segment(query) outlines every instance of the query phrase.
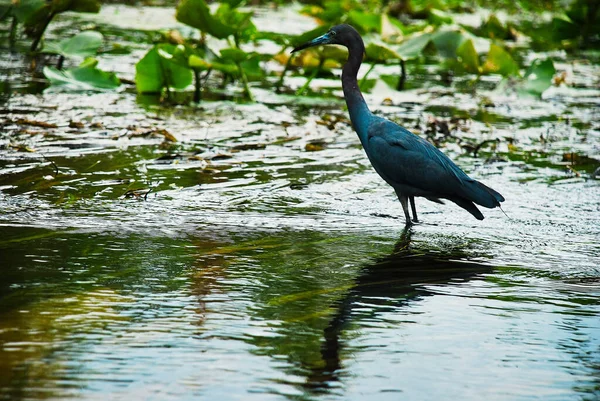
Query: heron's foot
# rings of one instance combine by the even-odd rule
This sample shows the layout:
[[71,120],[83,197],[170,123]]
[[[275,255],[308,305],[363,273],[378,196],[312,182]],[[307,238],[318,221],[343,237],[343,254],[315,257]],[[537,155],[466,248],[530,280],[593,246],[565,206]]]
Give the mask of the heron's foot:
[[409,228],[410,227],[414,224],[413,221],[412,221],[409,219],[407,219],[405,223],[405,228]]

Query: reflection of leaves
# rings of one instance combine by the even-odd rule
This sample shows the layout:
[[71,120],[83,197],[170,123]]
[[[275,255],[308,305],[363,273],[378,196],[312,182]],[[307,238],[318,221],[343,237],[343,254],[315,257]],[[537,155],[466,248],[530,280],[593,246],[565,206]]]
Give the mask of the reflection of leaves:
[[483,71],[487,73],[497,73],[507,77],[512,75],[519,76],[519,67],[510,54],[500,47],[498,45],[492,44],[486,60],[483,66]]
[[162,91],[163,88],[170,87],[178,89],[183,89],[192,83],[192,71],[188,68],[180,65],[174,60],[169,59],[169,55],[173,55],[176,50],[176,46],[169,44],[160,44],[153,47],[136,65],[136,74],[135,78],[137,89],[139,93],[154,93]]
[[101,33],[94,31],[84,31],[70,38],[59,41],[61,42],[46,43],[44,47],[44,52],[58,54],[67,57],[89,57],[95,55],[99,47],[102,45],[103,37]]
[[91,62],[87,59],[80,67],[62,71],[52,67],[44,67],[43,72],[46,78],[50,81],[53,86],[62,86],[77,90],[87,90],[110,89],[114,89],[120,86],[120,81],[115,74],[103,71],[96,68],[97,62]]

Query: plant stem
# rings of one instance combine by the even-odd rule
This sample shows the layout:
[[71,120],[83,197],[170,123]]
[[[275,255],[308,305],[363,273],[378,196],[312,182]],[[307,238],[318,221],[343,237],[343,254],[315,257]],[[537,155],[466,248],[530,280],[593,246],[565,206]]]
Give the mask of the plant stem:
[[399,91],[405,90],[404,89],[406,78],[406,74],[405,61],[402,59],[400,59],[401,74],[398,82],[397,89]]
[[324,63],[325,59],[321,59],[319,64],[316,70],[311,75],[307,80],[305,84],[299,89],[295,92],[296,96],[303,95],[313,79],[317,76],[321,69]]
[[14,46],[16,37],[16,34],[18,22],[17,18],[13,16],[10,29],[9,37],[9,41],[11,48]]
[[275,91],[276,93],[280,93],[281,86],[283,85],[284,78],[286,73],[291,65],[292,57],[294,56],[290,56],[287,61],[283,71],[277,84],[276,83]]
[[194,93],[193,101],[198,104],[201,100],[201,88],[200,73],[197,69],[193,69],[194,79],[195,88]]
[[242,81],[244,88],[244,92],[249,100],[253,102],[255,101],[254,97],[250,91],[247,77],[240,63],[236,63],[242,79]]
[[364,85],[366,81],[368,76],[374,68],[375,67],[375,63],[372,63],[370,67],[366,74],[364,76],[361,80],[359,84],[359,87],[365,86]]
[[49,24],[54,17],[55,16],[55,12],[51,12],[48,16],[48,17],[44,23],[41,30],[39,34],[34,40],[31,45],[30,52],[35,52],[43,35]]

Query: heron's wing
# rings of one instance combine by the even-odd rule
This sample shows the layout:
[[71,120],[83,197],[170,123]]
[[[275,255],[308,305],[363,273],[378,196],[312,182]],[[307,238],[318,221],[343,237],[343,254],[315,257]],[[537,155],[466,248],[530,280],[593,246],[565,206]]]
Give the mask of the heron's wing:
[[375,168],[382,177],[391,184],[407,185],[430,193],[449,196],[458,193],[462,184],[475,181],[469,177],[445,155],[431,144],[398,125],[384,119],[377,119],[369,128],[369,133],[367,154]]

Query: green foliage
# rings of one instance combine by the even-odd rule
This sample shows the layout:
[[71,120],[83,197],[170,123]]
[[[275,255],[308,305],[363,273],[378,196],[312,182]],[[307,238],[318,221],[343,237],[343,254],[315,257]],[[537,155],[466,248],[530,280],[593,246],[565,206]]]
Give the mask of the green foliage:
[[538,97],[547,89],[551,86],[553,77],[556,71],[552,61],[549,59],[544,60],[535,60],[526,71],[524,78],[521,84],[517,89],[519,94],[532,95]]
[[228,26],[211,14],[208,6],[204,0],[183,0],[178,6],[176,12],[176,17],[178,21],[200,30],[220,39],[224,39],[236,32],[235,28]]
[[51,83],[54,86],[77,90],[107,90],[114,89],[120,86],[120,81],[114,73],[105,72],[96,68],[98,62],[94,59],[86,59],[79,67],[67,70],[60,70],[48,66],[44,67],[43,72],[45,76]]
[[476,51],[472,40],[468,39],[461,44],[456,51],[458,59],[460,60],[461,65],[467,72],[472,73],[479,73],[481,72],[479,60],[479,57]]
[[510,55],[510,54],[503,49],[499,45],[492,44],[486,60],[483,66],[483,72],[488,73],[496,73],[504,76],[519,75],[519,66]]
[[155,46],[147,52],[145,56],[136,64],[136,71],[135,80],[138,93],[161,93],[164,88],[184,89],[193,82],[192,71],[188,68],[179,64],[174,56],[177,48],[175,45],[163,43]]
[[45,43],[43,50],[46,53],[51,53],[60,55],[66,57],[90,57],[95,55],[102,44],[103,38],[101,33],[94,31],[84,31],[70,38],[62,40],[58,42]]

